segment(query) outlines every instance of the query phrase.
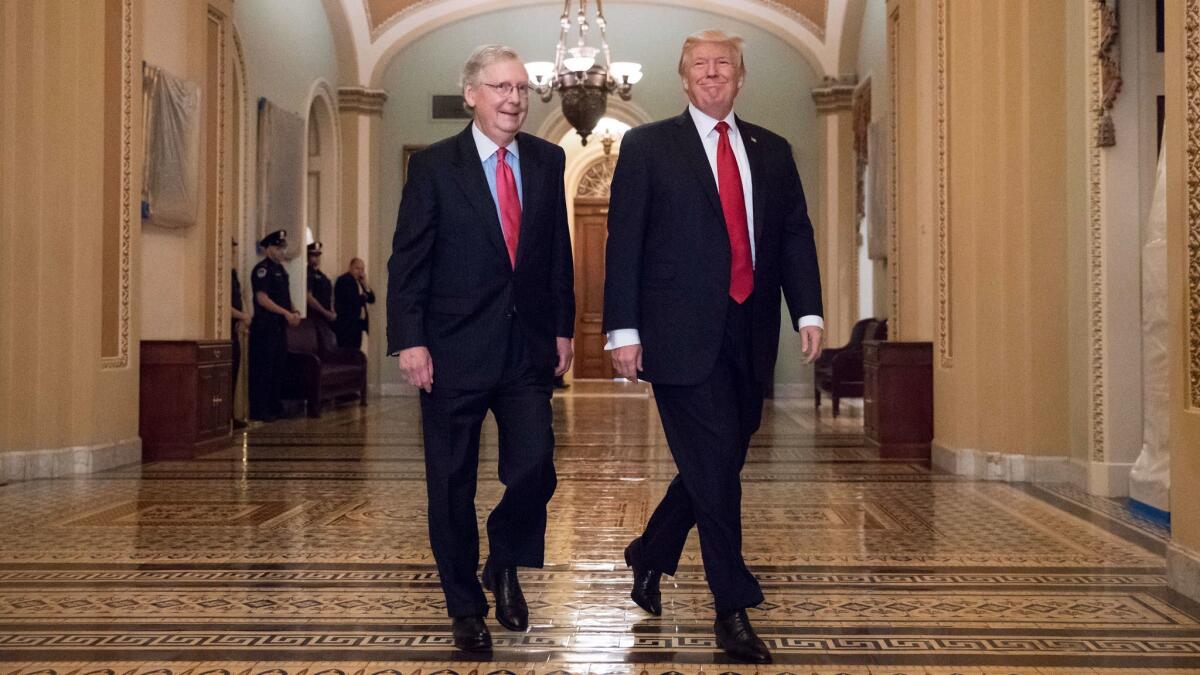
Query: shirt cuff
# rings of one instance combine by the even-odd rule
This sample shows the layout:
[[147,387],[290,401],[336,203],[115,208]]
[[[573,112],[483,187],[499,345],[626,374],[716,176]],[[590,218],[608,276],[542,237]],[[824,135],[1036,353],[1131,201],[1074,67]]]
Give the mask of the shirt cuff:
[[818,315],[805,315],[800,318],[798,322],[798,327],[802,328],[810,326],[814,326],[824,330],[824,325],[823,318]]
[[622,347],[640,344],[640,334],[637,328],[627,328],[623,329],[615,329],[607,334],[608,339],[604,349],[610,351]]

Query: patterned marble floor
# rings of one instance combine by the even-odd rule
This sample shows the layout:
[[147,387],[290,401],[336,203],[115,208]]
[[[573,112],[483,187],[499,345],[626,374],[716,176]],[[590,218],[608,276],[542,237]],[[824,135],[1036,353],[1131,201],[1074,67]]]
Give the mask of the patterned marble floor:
[[[934,472],[918,462],[881,460],[862,446],[861,421],[851,415],[835,420],[800,401],[770,401],[744,473],[745,553],[768,598],[751,616],[775,654],[775,664],[759,668],[730,664],[713,644],[712,608],[694,535],[676,578],[664,579],[664,616],[648,617],[631,603],[621,550],[643,523],[674,472],[648,391],[631,385],[581,383],[555,399],[559,487],[551,506],[546,568],[520,574],[534,616],[530,633],[513,634],[492,623],[496,647],[490,661],[469,661],[453,649],[427,541],[419,421],[414,399],[388,399],[328,412],[319,420],[288,420],[239,433],[235,443],[190,460],[127,467],[92,476],[0,485],[0,673],[149,673],[478,675],[808,673],[1176,673],[1200,671],[1200,607],[1165,588],[1165,533],[1115,502],[1093,498],[1067,487],[972,482]],[[481,520],[498,497],[494,427],[485,429],[479,500]]]

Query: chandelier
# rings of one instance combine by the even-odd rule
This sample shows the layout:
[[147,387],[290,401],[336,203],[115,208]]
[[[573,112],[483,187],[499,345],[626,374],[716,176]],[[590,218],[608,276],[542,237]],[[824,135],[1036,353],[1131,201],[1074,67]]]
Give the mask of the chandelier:
[[563,114],[580,136],[582,144],[586,145],[589,136],[605,112],[608,94],[615,93],[623,100],[630,101],[633,87],[642,77],[641,65],[633,62],[612,62],[606,35],[606,21],[603,11],[603,0],[596,0],[595,23],[600,32],[599,48],[588,44],[590,25],[587,15],[587,0],[579,0],[575,21],[578,27],[578,40],[576,46],[567,48],[566,41],[572,27],[571,14],[572,0],[564,0],[564,8],[560,20],[560,32],[554,62],[530,62],[525,65],[533,88],[544,102],[550,102],[556,89],[561,94]]

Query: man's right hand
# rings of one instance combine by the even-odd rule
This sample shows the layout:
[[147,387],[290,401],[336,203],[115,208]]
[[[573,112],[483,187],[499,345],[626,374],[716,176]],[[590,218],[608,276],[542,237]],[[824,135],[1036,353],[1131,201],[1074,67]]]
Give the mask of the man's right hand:
[[636,344],[617,348],[611,351],[611,355],[615,372],[620,376],[632,382],[638,382],[638,374],[642,369],[642,348],[640,344]]
[[296,327],[300,325],[302,318],[300,314],[294,312],[290,312],[286,315],[286,319],[289,325],[293,327]]
[[431,356],[426,346],[417,346],[401,350],[398,356],[399,366],[409,384],[422,389],[427,393],[431,392],[433,381],[433,366]]

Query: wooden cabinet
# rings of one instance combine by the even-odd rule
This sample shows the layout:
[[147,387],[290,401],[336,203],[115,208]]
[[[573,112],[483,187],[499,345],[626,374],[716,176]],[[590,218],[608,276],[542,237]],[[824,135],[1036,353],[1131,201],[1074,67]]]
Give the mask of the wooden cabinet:
[[863,345],[864,367],[864,432],[868,447],[877,448],[883,458],[905,458],[929,460],[933,429],[932,342],[865,341]]
[[227,341],[142,341],[141,348],[139,431],[142,439],[144,459],[190,458],[209,447],[229,438],[232,430],[232,344]]

